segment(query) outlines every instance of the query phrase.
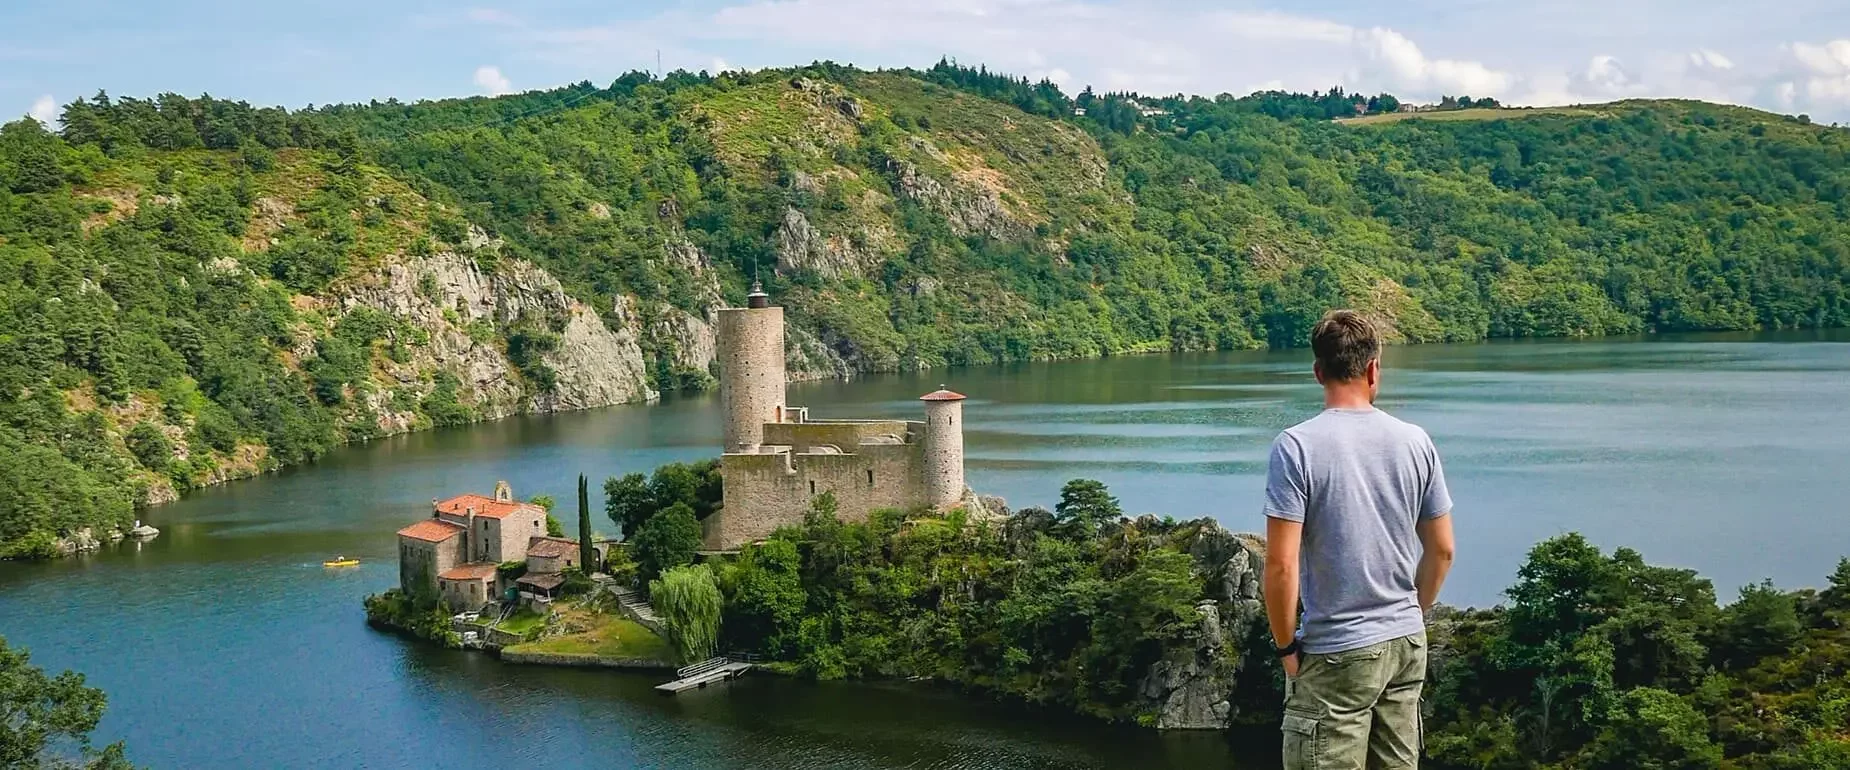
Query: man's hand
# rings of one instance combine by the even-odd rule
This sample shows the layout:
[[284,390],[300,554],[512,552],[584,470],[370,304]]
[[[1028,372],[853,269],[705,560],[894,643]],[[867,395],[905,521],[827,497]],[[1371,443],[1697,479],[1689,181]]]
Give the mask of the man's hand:
[[1282,664],[1287,678],[1295,679],[1298,675],[1300,662],[1300,654],[1297,652],[1280,659]]

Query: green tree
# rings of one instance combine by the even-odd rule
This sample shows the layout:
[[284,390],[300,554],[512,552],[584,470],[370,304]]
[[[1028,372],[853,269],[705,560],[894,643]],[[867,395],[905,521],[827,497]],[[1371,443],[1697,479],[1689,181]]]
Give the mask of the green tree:
[[639,575],[645,580],[652,580],[670,568],[691,563],[701,542],[701,528],[690,507],[684,503],[677,503],[647,519],[631,541],[631,552],[638,566]]
[[720,577],[727,603],[727,634],[746,649],[758,649],[770,655],[781,657],[791,654],[795,649],[807,599],[801,580],[801,558],[794,543],[785,539],[775,538],[763,543],[745,546],[736,560],[723,567]]
[[107,698],[101,690],[85,686],[83,675],[68,670],[52,678],[30,663],[30,656],[25,650],[11,647],[0,637],[0,715],[0,766],[11,768],[67,767],[59,751],[65,744],[74,745],[83,759],[82,766],[99,770],[116,770],[129,767],[121,742],[93,751],[89,737],[103,716]]
[[648,487],[648,478],[642,473],[632,473],[619,477],[609,477],[604,484],[606,514],[618,527],[626,539],[635,537],[644,523],[655,513],[654,501]]
[[138,462],[147,468],[154,470],[165,470],[173,455],[173,448],[165,433],[155,423],[144,421],[136,424],[124,438],[125,443]]
[[1738,600],[1723,610],[1716,646],[1716,655],[1724,664],[1737,668],[1751,665],[1765,657],[1790,650],[1799,640],[1804,632],[1793,597],[1779,590],[1769,580],[1742,587]]
[[546,532],[548,537],[564,537],[562,523],[551,514],[556,506],[556,499],[550,495],[542,494],[531,497],[528,502],[538,506],[546,511],[545,524]]
[[588,575],[600,571],[591,523],[591,516],[588,501],[587,479],[583,473],[578,476],[577,492],[578,498],[578,517],[580,556],[580,562]]
[[1722,752],[1709,738],[1707,721],[1686,701],[1673,693],[1653,688],[1638,688],[1625,693],[1611,719],[1585,753],[1586,767],[1602,770],[1703,770],[1722,766]]
[[1076,479],[1068,482],[1061,488],[1060,499],[1054,509],[1062,524],[1087,535],[1098,530],[1100,526],[1120,518],[1123,513],[1118,501],[1102,482],[1086,479]]
[[683,662],[694,662],[711,657],[716,648],[719,636],[723,601],[712,572],[706,565],[681,565],[668,570],[649,584],[651,603],[661,615],[670,642]]

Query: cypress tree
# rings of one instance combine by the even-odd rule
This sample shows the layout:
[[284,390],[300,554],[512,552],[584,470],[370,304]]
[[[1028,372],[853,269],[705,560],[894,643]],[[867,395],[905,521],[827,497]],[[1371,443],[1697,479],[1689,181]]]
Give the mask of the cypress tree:
[[581,563],[581,568],[587,576],[601,570],[601,565],[597,563],[597,554],[594,546],[588,501],[587,478],[581,473],[578,478],[578,520]]

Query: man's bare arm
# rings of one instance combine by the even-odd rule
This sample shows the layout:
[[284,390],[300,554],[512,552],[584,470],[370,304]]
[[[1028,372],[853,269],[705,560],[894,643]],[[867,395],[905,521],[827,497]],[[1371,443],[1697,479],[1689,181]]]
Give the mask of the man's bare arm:
[[1415,527],[1422,546],[1422,554],[1416,570],[1416,583],[1419,604],[1423,613],[1430,612],[1436,602],[1442,586],[1454,559],[1455,551],[1452,517],[1449,512],[1439,516],[1420,520]]
[[[1297,630],[1299,595],[1299,556],[1302,533],[1302,523],[1267,516],[1267,539],[1263,589],[1268,619],[1275,644],[1281,648],[1289,645],[1295,637]],[[1295,656],[1285,660],[1287,674],[1296,676],[1296,660]]]

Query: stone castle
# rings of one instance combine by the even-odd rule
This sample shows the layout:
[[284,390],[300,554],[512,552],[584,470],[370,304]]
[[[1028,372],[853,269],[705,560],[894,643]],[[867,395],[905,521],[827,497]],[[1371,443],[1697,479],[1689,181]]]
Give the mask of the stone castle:
[[842,521],[861,521],[876,509],[927,507],[942,511],[963,507],[981,514],[981,506],[965,485],[962,410],[963,395],[942,389],[924,396],[924,421],[889,419],[861,420],[812,420],[807,408],[787,405],[783,313],[755,283],[746,307],[717,310],[717,343],[724,438],[720,469],[723,482],[723,506],[704,521],[704,550],[729,551],[768,536],[778,527],[800,523],[815,497],[832,492]]

